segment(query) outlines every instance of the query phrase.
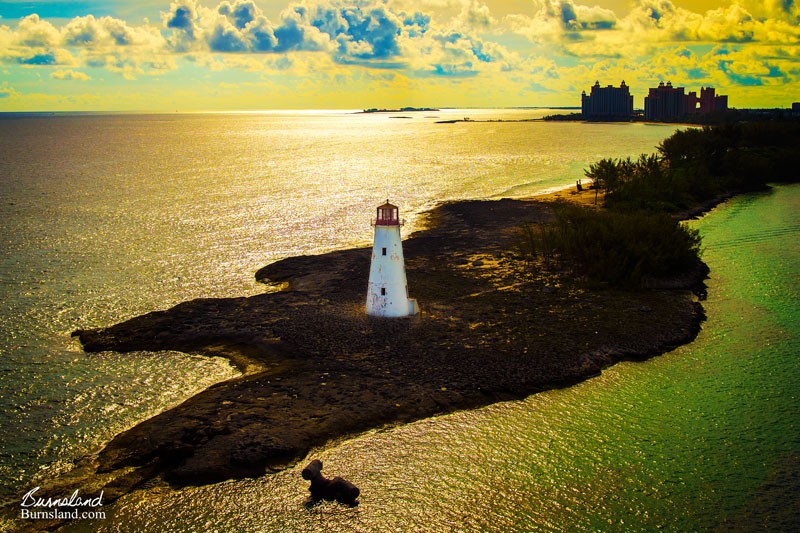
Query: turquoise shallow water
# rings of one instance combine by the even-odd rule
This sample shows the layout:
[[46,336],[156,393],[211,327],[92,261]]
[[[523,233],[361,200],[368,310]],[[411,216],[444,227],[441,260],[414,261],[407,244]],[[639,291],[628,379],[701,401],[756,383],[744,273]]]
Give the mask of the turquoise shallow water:
[[303,505],[307,485],[299,476],[300,467],[267,477],[178,491],[157,490],[129,495],[114,506],[105,522],[75,524],[70,531],[191,530],[196,527],[228,531],[624,531],[732,529],[737,530],[797,530],[800,487],[800,361],[798,247],[800,186],[783,186],[768,192],[736,198],[691,224],[703,234],[706,259],[712,270],[706,307],[709,317],[696,342],[644,363],[621,363],[579,386],[535,395],[524,401],[504,403],[373,432],[314,451],[310,456],[322,458],[327,472],[349,478],[362,488],[361,506],[353,509],[327,503],[308,510]]

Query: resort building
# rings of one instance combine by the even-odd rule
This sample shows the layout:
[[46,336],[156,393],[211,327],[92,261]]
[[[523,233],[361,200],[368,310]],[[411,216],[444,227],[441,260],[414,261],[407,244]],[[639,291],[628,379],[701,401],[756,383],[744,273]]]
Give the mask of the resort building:
[[716,95],[714,87],[702,87],[700,98],[695,91],[685,94],[685,87],[675,87],[669,82],[661,82],[657,88],[650,88],[649,93],[645,100],[645,119],[649,121],[664,122],[671,122],[683,119],[687,116],[699,114],[703,115],[715,111],[728,110],[728,95]]
[[723,111],[728,109],[728,95],[715,95],[715,89],[712,87],[701,87],[701,95],[699,101],[700,106],[698,111],[701,115],[716,111]]
[[645,114],[645,119],[651,121],[673,121],[685,117],[688,113],[688,100],[684,87],[673,87],[670,81],[665,85],[662,81],[657,88],[650,88],[644,104]]
[[585,91],[582,94],[582,115],[585,120],[628,120],[632,118],[633,114],[633,97],[630,93],[629,88],[623,80],[619,88],[609,85],[605,87],[601,87],[598,80],[592,88],[588,96]]

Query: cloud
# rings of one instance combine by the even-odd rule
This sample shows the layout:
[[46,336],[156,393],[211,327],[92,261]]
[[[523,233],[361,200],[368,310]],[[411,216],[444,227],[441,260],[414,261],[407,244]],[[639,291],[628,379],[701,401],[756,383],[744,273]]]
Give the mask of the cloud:
[[196,22],[199,18],[197,11],[197,5],[195,1],[191,0],[185,0],[171,3],[169,12],[163,14],[162,18],[167,28],[182,30],[194,38],[196,27]]
[[50,77],[54,79],[63,80],[73,80],[86,81],[91,80],[91,77],[84,73],[79,71],[69,70],[58,70],[51,73]]
[[15,36],[18,45],[28,47],[48,47],[55,46],[60,43],[61,35],[59,31],[48,21],[41,20],[36,13],[21,19],[18,24]]
[[646,87],[668,77],[675,83],[695,82],[719,87],[790,84],[800,79],[800,0],[730,0],[724,6],[699,13],[682,7],[688,3],[675,0],[632,0],[627,11],[617,13],[596,5],[594,0],[531,0],[523,13],[500,16],[481,0],[287,0],[283,11],[267,18],[259,0],[163,0],[163,10],[158,21],[135,24],[117,17],[86,15],[58,22],[31,15],[12,23],[0,24],[0,61],[10,69],[43,69],[55,80],[82,80],[86,68],[103,69],[131,80],[185,67],[192,75],[212,77],[224,70],[246,71],[248,79],[280,86],[287,94],[323,87],[384,89],[391,84],[406,83],[411,88],[418,79],[425,97],[430,86],[447,96],[447,86],[471,87],[476,97],[500,94],[515,98],[531,94],[578,94],[597,80]]
[[[754,15],[748,6],[756,4],[751,2],[734,2],[730,6],[709,10],[701,14],[677,7],[669,0],[639,0],[636,6],[621,22],[622,29],[630,36],[653,42],[722,42],[797,43],[800,38],[799,18],[792,24],[783,17],[771,17],[765,18]],[[784,10],[778,10],[785,16]],[[786,0],[786,5],[793,2]]]
[[7,49],[0,54],[5,53],[4,59],[20,65],[33,66],[74,66],[77,62],[73,55],[67,50],[58,48],[54,49]]
[[240,30],[244,29],[249,23],[253,22],[261,14],[254,2],[237,0],[232,4],[226,0],[222,2],[217,9],[220,14],[224,15],[233,21],[236,28]]
[[123,51],[112,51],[104,53],[87,54],[84,61],[87,66],[93,68],[101,68],[120,75],[127,80],[133,80],[144,75],[157,75],[178,68],[174,58],[167,55],[154,55],[149,57],[128,54]]
[[[474,63],[489,62],[497,51],[497,45],[485,44],[474,35],[458,34],[458,38],[450,39],[457,34],[446,27],[433,28],[432,16],[421,12],[395,9],[387,0],[316,0],[290,4],[275,23],[266,18],[260,8],[250,0],[223,1],[214,8],[201,7],[195,0],[179,0],[171,4],[169,11],[161,13],[169,45],[175,52],[212,52],[226,54],[310,52],[324,52],[341,65],[358,65],[382,69],[399,69],[407,67],[424,53],[441,57],[441,61],[428,61],[422,70],[443,76],[464,75],[473,71]],[[485,28],[496,22],[487,7],[475,0],[463,4],[455,25],[469,31],[470,26]]]
[[382,5],[375,6],[361,5],[338,6],[330,4],[319,6],[310,19],[312,25],[338,43],[338,54],[345,58],[366,59],[389,59],[397,57],[400,53],[398,40],[402,33],[403,23],[400,17]]
[[714,68],[720,83],[730,85],[753,86],[770,86],[796,83],[798,58],[796,49],[792,52],[779,48],[741,49],[729,47],[717,47],[701,60]]
[[582,5],[577,5],[571,2],[561,0],[559,4],[561,12],[561,19],[564,29],[570,31],[596,31],[613,29],[617,23],[617,18],[613,11],[596,6],[591,7]]
[[462,78],[465,77],[475,77],[478,73],[472,69],[472,62],[462,62],[464,63],[446,64],[439,64],[433,65],[433,69],[432,74],[439,76]]
[[[253,0],[223,0],[215,6],[203,6],[196,0],[173,0],[161,15],[161,27],[146,24],[135,26],[117,18],[86,16],[73,18],[59,28],[35,15],[22,19],[16,28],[7,32],[12,45],[0,53],[0,59],[20,65],[58,66],[104,68],[130,79],[176,67],[176,58],[209,54],[220,55],[203,63],[216,70],[227,64],[252,70],[255,62],[238,60],[234,56],[258,54],[281,55],[308,52],[325,54],[337,64],[345,66],[355,65],[384,70],[407,69],[418,74],[448,77],[464,77],[501,69],[510,70],[517,57],[501,45],[480,35],[497,25],[497,20],[486,5],[477,0],[452,0],[452,8],[459,10],[455,18],[437,22],[432,13],[425,13],[413,7],[399,8],[390,0],[305,0],[288,5],[273,22]],[[0,30],[0,45],[4,35]]]
[[18,94],[13,87],[10,86],[8,82],[3,82],[0,86],[0,98],[10,98],[15,96]]
[[65,46],[95,48],[134,47],[145,47],[151,49],[156,49],[163,46],[164,40],[154,27],[135,27],[122,20],[107,16],[98,18],[89,15],[75,18],[68,22],[63,29],[61,44]]
[[424,35],[428,29],[431,23],[431,16],[421,12],[417,11],[413,13],[405,15],[403,22],[403,24],[410,39]]
[[32,55],[28,57],[18,57],[17,62],[22,65],[54,65],[58,64],[55,54],[51,52],[41,53]]
[[172,49],[178,52],[184,52],[190,50],[192,46],[199,38],[202,32],[200,28],[200,15],[198,11],[198,6],[196,0],[179,0],[176,2],[171,2],[168,12],[162,12],[161,17],[164,26],[169,30],[173,30],[168,42]]
[[[579,57],[618,57],[622,55],[647,54],[666,44],[675,43],[795,43],[800,42],[800,18],[795,17],[795,24],[790,23],[787,13],[798,13],[793,0],[771,2],[782,7],[771,7],[771,11],[781,16],[758,18],[747,7],[758,3],[747,0],[738,0],[728,6],[697,13],[675,5],[671,0],[637,0],[624,16],[618,18],[613,12],[597,7],[589,7],[577,4],[570,0],[533,0],[538,9],[534,16],[514,15],[507,16],[507,23],[513,32],[526,37],[534,43],[554,44],[561,47],[566,53]],[[762,14],[766,8],[759,8]]]
[[423,35],[419,35],[413,38],[403,38],[401,42],[401,54],[409,70],[417,76],[439,76],[445,78],[455,78],[474,77],[483,73],[488,74],[511,70],[510,66],[519,63],[519,57],[501,45],[468,32],[462,26],[457,24],[458,29],[431,24]]
[[15,29],[0,25],[0,62],[33,67],[59,66],[76,67],[83,65],[106,67],[129,78],[144,74],[159,73],[165,68],[174,68],[174,61],[169,55],[165,40],[158,29],[149,25],[133,26],[120,19],[109,17],[96,18],[91,15],[73,18],[59,28],[33,14],[20,20]]
[[800,3],[796,0],[737,0],[736,3],[760,19],[776,19],[796,24],[800,23]]
[[[393,60],[400,55],[399,41],[404,31],[404,23],[402,14],[393,12],[385,3],[371,3],[364,0],[358,0],[349,2],[326,2],[295,4],[281,14],[281,23],[274,31],[277,41],[275,51],[281,52],[291,50],[321,51],[327,50],[334,54],[336,60],[344,63],[373,61],[379,67],[382,60]],[[417,28],[419,21],[413,21]]]
[[467,27],[474,28],[481,28],[485,29],[491,27],[498,22],[492,15],[488,6],[475,0],[471,0],[465,4],[458,18],[461,23]]
[[669,0],[638,0],[637,4],[620,22],[620,29],[629,36],[648,42],[728,41],[733,42],[748,42],[754,39],[756,21],[747,11],[735,4],[728,7],[709,11],[702,15],[676,6]]
[[230,53],[245,52],[250,50],[248,41],[241,31],[234,26],[226,17],[220,17],[216,23],[207,34],[208,45],[211,50],[217,52]]
[[289,51],[316,51],[328,49],[330,39],[313,26],[308,17],[308,8],[299,4],[293,5],[282,11],[280,24],[276,25],[264,16],[262,10],[250,0],[223,1],[213,9],[200,6],[196,0],[180,0],[171,3],[169,11],[162,13],[162,21],[168,33],[167,41],[171,49],[178,53],[187,52],[250,53],[281,53]]
[[556,42],[573,41],[592,38],[593,33],[616,28],[618,21],[617,17],[613,11],[596,6],[588,6],[576,4],[571,0],[533,0],[536,11],[533,17],[525,15],[511,15],[507,17],[513,31],[527,37],[532,41],[541,42]]

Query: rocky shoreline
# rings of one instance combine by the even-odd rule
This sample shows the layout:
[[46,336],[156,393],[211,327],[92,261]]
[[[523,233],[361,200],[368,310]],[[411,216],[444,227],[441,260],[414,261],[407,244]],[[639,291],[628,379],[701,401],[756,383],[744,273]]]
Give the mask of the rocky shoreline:
[[629,291],[592,287],[565,271],[548,271],[524,259],[514,250],[519,228],[524,222],[543,223],[553,216],[548,202],[531,200],[449,202],[428,213],[428,228],[403,241],[410,293],[420,301],[421,315],[407,319],[368,318],[363,311],[370,256],[369,248],[343,250],[321,255],[288,258],[263,268],[255,275],[259,281],[283,286],[281,290],[245,298],[191,300],[164,311],[150,313],[107,328],[75,331],[87,352],[172,350],[228,357],[245,375],[215,386],[115,437],[94,460],[93,474],[104,481],[109,501],[156,477],[176,486],[204,484],[235,478],[259,476],[295,463],[313,448],[340,436],[511,399],[578,382],[621,360],[648,358],[695,339],[705,314],[695,295],[708,271],[703,264],[691,275],[659,285],[670,289]]

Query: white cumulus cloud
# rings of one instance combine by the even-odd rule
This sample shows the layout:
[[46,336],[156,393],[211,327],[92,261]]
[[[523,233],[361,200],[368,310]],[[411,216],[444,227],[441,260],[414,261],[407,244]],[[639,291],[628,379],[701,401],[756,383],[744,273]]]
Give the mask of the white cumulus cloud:
[[51,73],[51,78],[61,80],[72,80],[87,81],[92,78],[85,73],[80,71],[70,70],[57,70]]

